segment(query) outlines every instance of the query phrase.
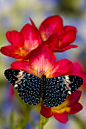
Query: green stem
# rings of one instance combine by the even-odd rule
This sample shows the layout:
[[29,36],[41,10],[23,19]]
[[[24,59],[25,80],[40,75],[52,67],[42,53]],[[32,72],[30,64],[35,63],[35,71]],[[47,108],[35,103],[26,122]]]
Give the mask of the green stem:
[[22,124],[21,125],[22,129],[25,129],[26,124],[29,118],[29,113],[31,109],[32,106],[27,104],[26,107],[24,119]]
[[43,129],[43,127],[47,122],[49,119],[50,118],[45,118],[44,116],[40,115],[40,118],[39,129]]
[[14,118],[13,120],[14,113],[13,109],[11,112],[10,119],[10,127],[11,129],[15,129],[14,124],[13,126],[13,122]]

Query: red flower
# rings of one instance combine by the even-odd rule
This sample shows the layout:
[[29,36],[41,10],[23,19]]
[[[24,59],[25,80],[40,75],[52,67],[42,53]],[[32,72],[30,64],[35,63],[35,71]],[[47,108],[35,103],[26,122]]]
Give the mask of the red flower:
[[22,29],[20,32],[14,31],[8,31],[6,34],[6,36],[8,40],[8,41],[12,44],[1,48],[0,52],[5,55],[8,56],[18,59],[20,59],[24,60],[28,53],[33,50],[37,48],[39,45],[40,44],[42,43],[41,38],[39,33],[34,27],[29,24],[26,24]]
[[19,69],[24,71],[35,75],[41,77],[43,73],[44,74],[45,74],[48,79],[50,77],[61,76],[67,73],[72,67],[72,62],[66,59],[61,59],[60,61],[56,62],[56,59],[54,55],[50,49],[46,46],[42,45],[40,45],[37,49],[33,51],[29,58],[29,62],[23,61],[18,61],[14,62],[11,64],[11,68],[15,69]]
[[[54,54],[52,53],[55,52],[60,52],[73,48],[78,47],[75,45],[71,45],[69,44],[73,43],[76,37],[76,33],[77,31],[75,27],[71,26],[63,26],[63,22],[61,17],[59,16],[51,16],[43,21],[38,30],[34,23],[30,18],[30,20],[32,24],[32,27],[30,24],[26,24],[21,30],[20,32],[14,31],[8,31],[6,34],[6,36],[11,45],[5,46],[0,49],[0,52],[5,55],[8,56],[18,59],[22,60],[21,61],[17,61],[12,63],[11,65],[11,69],[19,69],[24,71],[35,75],[39,77],[40,77],[44,74],[45,74],[47,78],[58,76],[61,76],[67,74],[72,68],[72,62],[66,59],[62,59],[62,60],[56,62],[56,59]],[[81,95],[81,92],[77,90],[76,92],[75,92],[71,95],[65,98],[67,99],[63,102],[63,103],[56,107],[47,107],[42,104],[40,113],[45,117],[49,118],[50,117],[53,115],[59,121],[63,123],[65,123],[68,121],[68,117],[67,114],[73,114],[79,111],[83,108],[81,104],[78,101]]]
[[[72,67],[72,62],[66,59],[62,59],[62,60],[56,62],[56,59],[54,55],[50,49],[46,46],[44,45],[40,45],[38,48],[33,51],[29,58],[29,62],[23,61],[17,61],[12,63],[11,66],[12,69],[17,69],[17,68],[26,72],[36,75],[40,77],[43,75],[41,74],[45,74],[47,78],[52,77],[65,75]],[[60,105],[56,107],[47,107],[42,104],[41,106],[41,110],[40,112],[42,116],[43,114],[43,116],[48,118],[52,116],[53,114],[55,118],[59,121],[63,123],[66,123],[68,121],[68,117],[67,114],[73,114],[81,110],[82,109],[82,105],[79,103],[78,102],[78,101],[80,97],[81,93],[80,91],[77,91],[75,92],[71,95],[67,97],[65,101]]]
[[40,45],[36,50],[32,52],[31,56],[29,58],[29,62],[25,61],[16,61],[11,64],[11,69],[17,69],[22,70],[29,73],[33,74],[40,77],[43,75],[41,74],[45,74],[47,78],[56,76],[60,76],[66,74],[72,67],[72,62],[66,59],[62,59],[62,60],[56,62],[56,59],[54,55],[50,49],[46,46],[42,45]]
[[56,119],[60,122],[62,123],[66,123],[68,120],[68,115],[66,114],[74,114],[80,111],[80,109],[81,111],[83,107],[82,106],[78,101],[79,101],[81,95],[81,91],[77,91],[79,90],[76,91],[72,94],[69,96],[67,96],[66,100],[61,104],[59,106],[55,107],[47,107],[42,104],[41,105],[41,112],[40,110],[41,115],[42,115],[47,118],[51,117],[53,114],[55,118]]
[[71,26],[63,26],[63,22],[61,17],[59,16],[53,16],[49,17],[42,22],[39,28],[40,33],[42,38],[45,42],[43,43],[46,45],[54,52],[61,52],[67,50],[71,48],[74,48],[78,46],[74,45],[69,45],[72,43],[73,43],[76,37],[76,33],[77,31],[75,27]]
[[80,63],[80,60],[76,60],[74,62],[73,60],[73,65],[72,69],[66,74],[72,75],[76,75],[82,77],[84,81],[83,82],[83,86],[86,86],[86,72],[81,61]]
[[9,89],[8,92],[9,98],[12,98],[15,94],[14,89],[12,85],[9,85]]
[[[47,46],[54,52],[61,52],[67,50],[71,48],[74,48],[78,46],[69,44],[73,43],[76,37],[76,33],[77,31],[75,27],[71,26],[63,26],[63,22],[61,17],[59,16],[52,16],[50,17],[49,17],[43,21],[39,28],[39,31],[36,27],[33,21],[30,19],[32,26],[30,24],[26,24],[22,29],[20,32],[14,31],[8,31],[6,34],[6,36],[8,40],[11,44],[12,45],[5,46],[0,49],[0,52],[5,55],[8,56],[18,59],[25,60],[28,58],[31,53],[32,50],[36,49],[39,45],[39,44],[43,44],[42,43]],[[42,41],[43,38],[43,43]]]

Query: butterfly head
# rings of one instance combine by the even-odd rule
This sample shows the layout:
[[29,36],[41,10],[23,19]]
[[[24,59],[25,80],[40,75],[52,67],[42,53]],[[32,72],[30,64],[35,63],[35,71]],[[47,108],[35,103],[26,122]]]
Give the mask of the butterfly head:
[[43,74],[41,78],[46,78],[46,75]]
[[45,71],[42,70],[39,72],[41,76],[44,75],[45,75]]

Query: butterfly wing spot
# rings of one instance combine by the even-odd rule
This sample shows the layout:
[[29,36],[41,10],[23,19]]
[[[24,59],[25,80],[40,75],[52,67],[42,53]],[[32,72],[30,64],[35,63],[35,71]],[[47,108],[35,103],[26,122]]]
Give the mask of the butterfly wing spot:
[[68,94],[71,95],[71,91],[68,91]]
[[18,87],[18,84],[15,84],[14,86],[15,88]]
[[[14,86],[15,88],[18,87],[18,84],[21,83],[21,79],[23,79],[23,74],[24,72],[23,71],[19,71],[17,76],[15,77],[19,80],[15,81],[15,85]],[[14,80],[14,79],[13,78],[13,80]]]
[[68,90],[68,94],[71,94],[71,89],[69,85],[71,84],[71,82],[69,76],[68,75],[63,77],[65,77],[65,78],[64,82],[66,90]]
[[21,78],[22,80],[24,76],[23,75],[24,72],[22,71],[20,71],[16,77],[18,80],[17,79],[16,83],[20,83],[21,82]]

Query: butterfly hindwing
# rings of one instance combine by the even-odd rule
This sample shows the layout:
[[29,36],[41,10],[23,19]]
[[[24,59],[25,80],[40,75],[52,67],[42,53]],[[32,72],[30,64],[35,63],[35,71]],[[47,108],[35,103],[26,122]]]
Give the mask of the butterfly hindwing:
[[67,76],[62,76],[54,77],[46,79],[45,97],[44,95],[43,100],[43,104],[48,107],[52,107],[60,105],[61,103],[65,101],[66,97],[71,94],[75,91],[82,85],[83,81],[84,80],[80,77],[73,75],[65,75]]
[[38,104],[40,101],[40,78],[32,74],[16,69],[6,69],[4,73],[6,77],[9,81],[18,91],[19,96],[20,96],[23,101],[29,104],[34,105]]

